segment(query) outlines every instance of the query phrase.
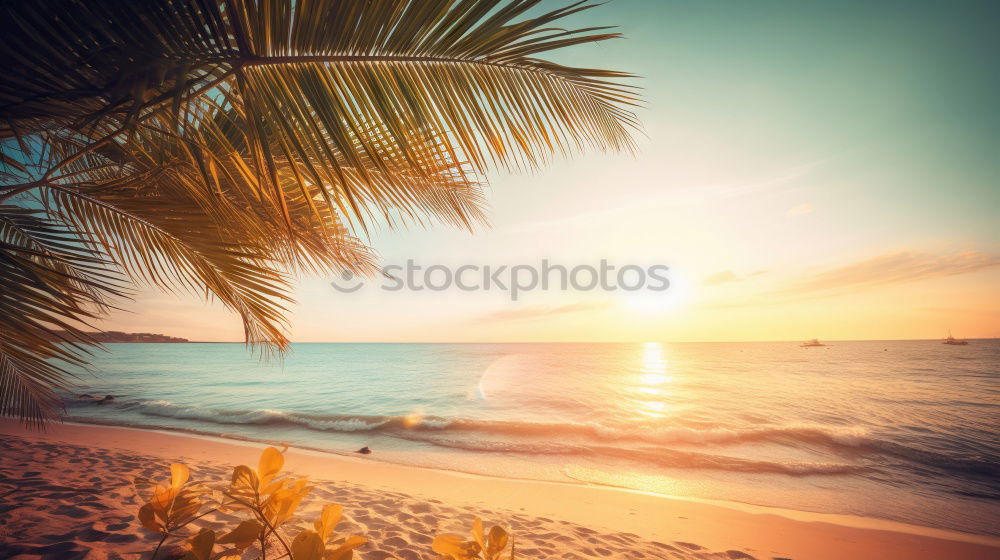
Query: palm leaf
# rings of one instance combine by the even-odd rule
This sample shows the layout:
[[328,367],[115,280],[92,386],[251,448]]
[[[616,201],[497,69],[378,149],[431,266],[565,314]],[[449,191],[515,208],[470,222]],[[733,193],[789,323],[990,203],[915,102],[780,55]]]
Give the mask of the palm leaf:
[[[99,318],[123,280],[215,298],[242,316],[247,342],[287,346],[284,318],[291,278],[298,272],[375,271],[374,255],[358,237],[373,228],[440,223],[472,229],[485,221],[483,181],[492,170],[532,170],[553,158],[586,149],[632,150],[638,97],[622,72],[564,66],[541,58],[551,51],[620,36],[606,26],[567,30],[562,21],[595,5],[588,0],[545,11],[538,0],[173,0],[162,2],[51,0],[44,2],[0,2],[5,31],[0,37],[0,55],[7,63],[0,85],[0,214],[4,224],[2,281],[15,286],[0,300],[7,315],[0,357],[0,405],[5,412],[38,421],[53,417],[54,389],[66,382],[66,369],[48,369],[53,358],[84,365],[86,334],[77,324]],[[51,342],[57,329],[73,340]]]
[[0,415],[17,416],[37,425],[54,417],[61,403],[52,390],[64,387],[69,373],[65,366],[83,366],[86,346],[94,340],[82,329],[109,307],[109,298],[123,295],[121,279],[107,268],[109,264],[97,253],[79,245],[77,233],[39,215],[41,211],[0,204],[0,274],[5,288],[0,293],[0,396]]

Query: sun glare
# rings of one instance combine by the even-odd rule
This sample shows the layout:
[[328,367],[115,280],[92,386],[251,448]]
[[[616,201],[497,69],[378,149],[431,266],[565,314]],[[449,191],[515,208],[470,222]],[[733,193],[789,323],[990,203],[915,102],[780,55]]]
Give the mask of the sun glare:
[[650,292],[642,292],[640,293],[631,293],[621,296],[621,304],[630,311],[643,314],[661,314],[677,306],[676,298],[669,294]]
[[[663,354],[663,347],[661,343],[653,342],[643,344],[642,351],[641,368],[636,378],[637,383],[633,390],[638,393],[642,393],[644,397],[634,402],[636,413],[648,418],[664,418],[668,405],[663,399],[669,394],[664,386],[673,380],[672,376],[667,373],[668,363]],[[651,396],[658,400],[649,400]]]
[[632,292],[622,291],[618,293],[618,302],[621,307],[633,313],[643,316],[657,317],[669,312],[675,312],[687,306],[691,298],[691,292],[688,281],[680,274],[676,274],[671,279],[671,283],[668,290],[664,291],[641,290]]
[[639,403],[637,411],[645,416],[655,418],[661,418],[665,416],[664,412],[666,409],[666,403],[659,401],[643,401]]
[[643,344],[643,356],[642,360],[643,378],[643,383],[647,385],[659,384],[670,380],[670,376],[666,375],[667,367],[667,362],[663,356],[663,348],[661,343],[655,342],[648,342]]

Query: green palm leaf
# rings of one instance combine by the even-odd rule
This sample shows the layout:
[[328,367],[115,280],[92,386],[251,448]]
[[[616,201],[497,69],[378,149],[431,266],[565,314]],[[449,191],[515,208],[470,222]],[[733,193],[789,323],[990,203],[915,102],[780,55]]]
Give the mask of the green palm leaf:
[[564,29],[561,21],[595,5],[588,0],[545,11],[538,0],[167,0],[161,2],[54,0],[0,3],[0,16],[7,22],[0,38],[0,55],[9,63],[0,81],[0,215],[3,224],[2,281],[15,287],[1,298],[0,405],[5,412],[38,422],[52,417],[58,400],[52,391],[66,382],[66,371],[51,365],[53,358],[84,365],[86,336],[79,324],[99,317],[126,280],[217,299],[242,316],[247,341],[282,348],[288,343],[283,319],[291,278],[298,272],[375,271],[373,254],[357,236],[374,227],[440,223],[472,229],[485,221],[482,181],[491,171],[534,169],[554,157],[585,149],[631,150],[638,122],[631,110],[639,98],[621,72],[565,66],[540,58],[550,51],[619,36],[608,28]]
[[0,414],[17,416],[35,424],[54,418],[61,404],[52,389],[64,387],[69,374],[65,366],[85,365],[86,345],[94,343],[82,328],[108,308],[110,298],[123,295],[121,278],[106,269],[108,263],[97,253],[79,245],[77,233],[41,216],[41,211],[0,204],[0,274],[4,287],[0,294],[0,396]]

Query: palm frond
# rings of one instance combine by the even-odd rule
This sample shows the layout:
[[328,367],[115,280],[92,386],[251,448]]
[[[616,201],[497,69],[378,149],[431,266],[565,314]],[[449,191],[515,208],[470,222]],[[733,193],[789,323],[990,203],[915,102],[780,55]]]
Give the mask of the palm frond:
[[[373,227],[441,223],[471,229],[485,222],[483,179],[493,170],[532,170],[553,158],[586,149],[632,151],[639,95],[623,72],[565,66],[541,58],[553,50],[619,37],[611,27],[563,28],[563,20],[597,5],[586,0],[545,11],[538,0],[175,0],[161,2],[50,0],[43,2],[0,2],[0,57],[7,63],[0,81],[0,220],[4,223],[2,282],[17,286],[0,299],[0,312],[17,315],[1,324],[5,337],[0,352],[0,408],[37,422],[52,416],[52,389],[65,381],[64,370],[49,370],[51,359],[85,363],[73,345],[85,342],[82,329],[69,327],[99,317],[119,287],[117,273],[129,281],[218,299],[243,318],[247,342],[286,346],[284,318],[292,276],[299,272],[374,271],[374,253],[358,238]],[[65,330],[74,341],[51,342],[55,330]]]
[[65,387],[70,373],[59,361],[68,366],[81,366],[86,363],[87,345],[95,343],[83,328],[109,307],[111,298],[124,294],[121,278],[108,268],[110,264],[96,252],[79,245],[77,233],[41,216],[39,211],[8,205],[0,205],[0,274],[4,287],[0,294],[0,397],[0,415],[14,415],[37,425],[54,417],[62,402],[53,390]]

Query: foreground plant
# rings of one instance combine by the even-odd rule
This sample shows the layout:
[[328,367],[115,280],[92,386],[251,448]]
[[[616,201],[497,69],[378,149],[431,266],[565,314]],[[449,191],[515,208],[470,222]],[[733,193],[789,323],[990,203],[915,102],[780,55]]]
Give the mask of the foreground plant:
[[514,560],[516,552],[513,542],[510,543],[510,550],[507,554],[508,534],[502,527],[494,526],[485,535],[482,520],[477,517],[473,523],[471,531],[474,540],[469,541],[458,535],[450,534],[437,535],[432,544],[432,550],[448,560]]
[[140,495],[149,490],[148,501],[139,509],[138,518],[143,527],[151,531],[162,534],[157,551],[168,537],[180,530],[199,517],[198,513],[203,503],[201,496],[206,490],[202,485],[189,485],[190,471],[184,464],[172,463],[170,467],[171,475],[169,484],[159,484],[143,477],[135,478],[134,485]]
[[[263,450],[256,470],[244,465],[235,468],[229,486],[217,491],[218,498],[207,497],[211,489],[204,485],[189,484],[190,471],[186,466],[175,463],[171,465],[170,484],[159,484],[140,478],[135,481],[137,490],[152,488],[152,494],[138,512],[143,528],[163,535],[151,557],[156,558],[164,542],[171,537],[182,538],[191,523],[217,510],[244,511],[251,516],[220,537],[211,529],[203,529],[189,538],[187,560],[217,560],[225,558],[240,558],[256,543],[260,559],[265,560],[275,540],[280,551],[276,557],[294,560],[346,560],[352,558],[353,550],[365,543],[366,538],[358,536],[336,536],[333,531],[343,515],[341,506],[334,504],[324,506],[321,515],[313,524],[314,529],[301,530],[291,541],[283,530],[311,488],[306,479],[279,475],[284,463],[283,453],[274,447]],[[212,503],[213,509],[199,513],[205,503]]]
[[86,365],[91,325],[135,286],[148,285],[218,301],[242,317],[247,342],[281,350],[288,346],[284,317],[295,273],[375,272],[374,256],[358,236],[376,225],[444,223],[470,228],[484,221],[482,178],[495,169],[532,169],[558,156],[587,148],[631,150],[636,118],[628,109],[637,99],[620,72],[564,66],[538,57],[561,48],[619,37],[605,28],[562,29],[564,18],[597,5],[585,1],[546,11],[535,10],[539,0],[303,0],[275,2],[252,0],[50,0],[1,3],[0,72],[0,365],[0,415],[12,415],[38,426],[58,417],[61,402],[54,390],[67,387],[70,371]]

